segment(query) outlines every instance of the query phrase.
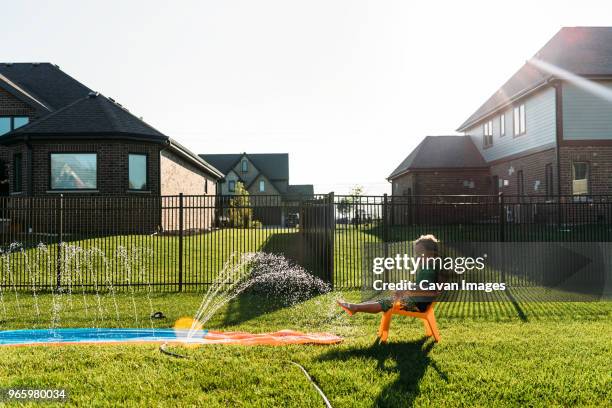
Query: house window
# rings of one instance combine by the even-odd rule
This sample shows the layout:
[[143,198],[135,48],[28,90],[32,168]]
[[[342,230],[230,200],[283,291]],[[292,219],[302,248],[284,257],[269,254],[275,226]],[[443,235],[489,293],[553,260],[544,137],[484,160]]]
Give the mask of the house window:
[[29,118],[24,116],[10,117],[0,117],[0,136],[25,125],[29,122]]
[[6,134],[12,130],[11,119],[10,117],[0,117],[0,135]]
[[20,127],[24,126],[29,123],[29,118],[27,117],[22,116],[20,117],[14,117],[13,120],[13,129],[16,129]]
[[265,182],[264,180],[260,180],[259,183],[259,190],[260,192],[264,192],[265,190]]
[[23,192],[22,182],[23,182],[22,178],[23,174],[22,165],[22,153],[16,153],[13,157],[13,192]]
[[147,182],[148,179],[147,174],[147,154],[128,154],[128,174],[129,182],[128,186],[129,190],[147,190],[148,187]]
[[524,171],[520,170],[518,171],[517,172],[517,190],[518,195],[523,196],[524,194],[524,181],[523,172]]
[[84,190],[97,188],[97,154],[93,153],[52,153],[50,157],[50,188],[53,190]]
[[497,175],[493,175],[495,176],[492,176],[492,180],[493,194],[497,195],[499,192],[499,178]]
[[588,178],[589,180],[589,164],[586,162],[573,162],[573,172],[572,189],[573,195],[584,195],[589,193]]
[[514,129],[514,135],[517,136],[522,135],[526,133],[526,124],[525,109],[525,105],[521,103],[521,105],[514,107],[514,121],[513,125]]
[[207,194],[208,194],[208,180],[205,179],[204,184],[204,193]]
[[489,147],[493,145],[493,121],[489,121],[484,124],[483,133],[483,146],[484,148]]
[[551,163],[545,165],[545,172],[546,196],[548,197],[552,197],[553,195],[553,168]]
[[243,173],[247,173],[248,171],[248,161],[245,159],[243,159],[241,163],[241,170]]
[[500,136],[505,136],[505,114],[501,114],[500,117]]
[[235,192],[235,183],[237,183],[233,180],[229,180],[231,181],[228,181],[228,188],[229,192]]

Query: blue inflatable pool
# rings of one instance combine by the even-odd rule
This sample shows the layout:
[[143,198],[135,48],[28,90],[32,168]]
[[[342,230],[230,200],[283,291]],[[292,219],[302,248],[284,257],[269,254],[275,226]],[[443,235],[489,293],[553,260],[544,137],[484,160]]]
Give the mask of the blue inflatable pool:
[[207,331],[201,331],[191,338],[187,338],[188,330],[164,329],[133,329],[129,328],[125,329],[107,328],[66,328],[62,329],[33,329],[0,331],[0,346],[5,345],[30,345],[56,343],[56,344],[67,343],[119,343],[168,342],[182,342],[199,343],[204,337]]

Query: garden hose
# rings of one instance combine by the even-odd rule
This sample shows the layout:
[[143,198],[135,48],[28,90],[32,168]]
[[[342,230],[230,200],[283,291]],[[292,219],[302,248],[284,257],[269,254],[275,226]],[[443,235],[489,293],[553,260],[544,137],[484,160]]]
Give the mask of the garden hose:
[[175,358],[188,359],[189,359],[189,357],[185,355],[178,354],[170,351],[166,348],[168,343],[162,343],[159,348],[160,352],[167,355]]
[[[293,361],[288,360],[284,360],[284,362],[288,362],[298,367],[303,373],[311,384],[316,390],[323,400],[326,408],[332,408],[331,404],[326,396],[322,390],[312,378],[307,371],[303,366]],[[160,345],[159,349],[162,353],[175,358],[185,359],[189,359],[191,357],[184,355],[179,354],[168,350],[167,347],[168,343],[164,343]]]
[[317,391],[322,398],[327,408],[332,408],[332,407],[328,399],[321,389],[311,377],[305,368],[301,365],[293,361],[288,362],[296,366],[301,369],[301,370],[312,385]]

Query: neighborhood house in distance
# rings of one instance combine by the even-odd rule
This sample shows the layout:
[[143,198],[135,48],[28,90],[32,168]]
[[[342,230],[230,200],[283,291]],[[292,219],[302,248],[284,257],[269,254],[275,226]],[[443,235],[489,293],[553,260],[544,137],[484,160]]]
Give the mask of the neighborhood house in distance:
[[204,154],[200,155],[203,159],[225,174],[225,178],[219,182],[218,191],[225,196],[235,195],[237,182],[241,182],[249,194],[251,202],[254,206],[254,219],[268,225],[284,225],[292,226],[299,222],[296,218],[298,213],[297,207],[302,200],[314,198],[314,190],[312,184],[289,185],[289,155],[285,153],[249,154],[245,152],[237,154]]
[[[457,129],[465,136],[427,136],[387,178],[392,184],[392,194],[398,196],[450,194],[492,194],[540,196],[545,200],[556,195],[580,196],[612,194],[612,27],[567,27],[562,29]],[[537,61],[542,61],[566,72],[585,78],[599,89],[598,94],[584,88],[579,82],[545,71]],[[590,200],[587,196],[579,200]]]

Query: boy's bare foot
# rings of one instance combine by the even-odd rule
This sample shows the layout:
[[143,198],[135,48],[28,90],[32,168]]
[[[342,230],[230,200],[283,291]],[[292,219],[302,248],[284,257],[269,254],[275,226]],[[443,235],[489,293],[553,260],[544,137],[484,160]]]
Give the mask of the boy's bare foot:
[[337,304],[350,316],[352,316],[355,312],[351,309],[351,305],[348,303],[342,300],[337,300]]

